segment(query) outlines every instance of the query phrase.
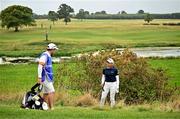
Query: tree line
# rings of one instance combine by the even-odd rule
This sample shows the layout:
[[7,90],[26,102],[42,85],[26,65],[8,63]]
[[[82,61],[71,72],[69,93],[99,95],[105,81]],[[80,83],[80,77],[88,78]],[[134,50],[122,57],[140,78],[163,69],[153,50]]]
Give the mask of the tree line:
[[[155,19],[180,19],[180,13],[176,13],[162,14],[151,14],[147,12],[146,12],[143,10],[139,10],[137,13],[133,14],[127,13],[127,12],[123,10],[119,12],[116,14],[110,14],[105,11],[104,10],[93,13],[90,13],[89,11],[82,9],[81,8],[77,14],[71,14],[71,18],[74,18],[82,20],[85,19],[144,19],[144,17],[148,14],[149,14]],[[50,10],[48,14],[40,15],[38,15],[34,13],[33,16],[34,19],[52,19],[56,20],[57,17],[57,15],[55,14],[54,15],[55,18],[52,18],[51,14],[52,10],[51,12]],[[56,13],[57,12],[53,11],[55,13]]]
[[150,14],[146,12],[143,11],[145,10],[140,10],[135,14],[129,14],[125,11],[124,10],[119,12],[116,14],[109,14],[105,11],[104,10],[95,12],[96,13],[90,13],[89,11],[82,9],[81,8],[77,14],[74,14],[74,9],[70,6],[66,4],[61,4],[58,8],[58,10],[56,11],[49,11],[48,14],[40,15],[35,14],[31,8],[19,5],[13,5],[8,7],[1,11],[0,15],[1,25],[2,27],[11,28],[15,28],[15,31],[19,31],[19,27],[24,26],[36,25],[35,24],[35,19],[48,19],[52,21],[54,23],[53,24],[59,19],[63,19],[63,20],[67,26],[67,23],[71,21],[71,18],[75,18],[80,20],[83,21],[83,19],[143,19],[148,23],[154,19],[180,19],[180,13],[164,14]]
[[[147,13],[143,13],[145,14],[104,14],[106,15],[102,14],[98,14],[100,15],[94,14],[82,15],[81,13],[80,17],[78,14],[74,15],[72,15],[72,18],[76,18],[81,20],[82,18],[82,20],[85,19],[144,19],[144,15],[145,17]],[[152,15],[154,19],[180,19],[180,13],[173,13],[169,14],[150,14]],[[33,16],[34,19],[49,19],[49,18],[48,14],[39,15],[34,13]]]
[[[144,19],[144,17],[148,14],[149,14],[155,19],[180,19],[180,13],[176,13],[162,14],[151,14],[147,12],[144,12],[144,10],[140,10],[136,13],[134,14],[130,14],[123,10],[119,12],[116,14],[110,14],[103,10],[98,12],[92,13],[89,12],[89,11],[82,9],[81,8],[77,14],[71,14],[72,19],[73,18],[80,19],[82,21],[84,19]],[[47,19],[51,19],[51,16],[48,14],[44,16],[46,20]],[[36,19],[40,19],[42,18],[41,15],[37,15],[33,17]]]
[[90,12],[83,10],[85,9],[80,9],[78,13],[75,16],[74,14],[74,18],[81,19],[81,20],[84,19],[144,19],[147,15],[148,14],[155,19],[180,19],[180,13],[163,14],[151,14],[142,10],[136,11],[138,12],[134,14],[130,14],[123,10],[119,12],[116,14],[109,14],[105,11],[104,10],[102,11],[97,12],[93,13],[88,13]]

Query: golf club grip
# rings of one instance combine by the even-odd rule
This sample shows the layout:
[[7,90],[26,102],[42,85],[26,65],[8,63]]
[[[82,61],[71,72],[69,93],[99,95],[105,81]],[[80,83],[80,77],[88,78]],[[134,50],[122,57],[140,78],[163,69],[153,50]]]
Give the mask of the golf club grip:
[[37,83],[30,89],[33,91],[38,87],[41,85],[38,83]]

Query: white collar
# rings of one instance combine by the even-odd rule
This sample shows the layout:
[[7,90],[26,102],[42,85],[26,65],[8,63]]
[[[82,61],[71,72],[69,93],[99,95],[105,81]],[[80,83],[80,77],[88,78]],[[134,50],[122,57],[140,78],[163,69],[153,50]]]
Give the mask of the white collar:
[[50,53],[48,51],[44,52],[50,57],[51,57]]

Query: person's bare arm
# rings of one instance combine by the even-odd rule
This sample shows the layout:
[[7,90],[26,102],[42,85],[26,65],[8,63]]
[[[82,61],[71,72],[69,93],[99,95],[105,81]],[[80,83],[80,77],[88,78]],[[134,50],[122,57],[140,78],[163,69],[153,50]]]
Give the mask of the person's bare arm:
[[45,64],[45,61],[44,63],[43,58],[41,58],[38,65],[38,81],[37,82],[41,84],[42,78],[42,74],[43,68]]
[[103,88],[105,81],[105,75],[103,73],[101,80],[101,85]]

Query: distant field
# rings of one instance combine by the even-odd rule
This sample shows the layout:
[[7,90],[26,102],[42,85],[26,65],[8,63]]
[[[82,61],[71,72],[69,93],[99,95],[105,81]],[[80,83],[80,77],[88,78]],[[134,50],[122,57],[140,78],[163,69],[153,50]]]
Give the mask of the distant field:
[[[55,42],[59,46],[61,50],[56,55],[72,55],[72,54],[103,49],[121,47],[140,47],[153,46],[151,47],[158,46],[180,46],[180,26],[143,26],[144,20],[86,20],[82,22],[78,20],[74,20],[68,25],[66,25],[61,21],[56,22],[54,26],[51,21],[45,20],[37,20],[37,26],[31,27],[26,27],[19,30],[21,31],[17,33],[13,32],[13,29],[10,30],[0,29],[0,56],[37,56],[45,47],[47,43],[45,41],[45,32],[48,28],[50,42]],[[180,20],[154,20],[153,23],[161,23],[159,24],[171,22],[177,23],[175,22],[180,22]],[[52,26],[51,30],[49,29],[50,25]],[[41,28],[41,24],[43,24],[43,28]]]

